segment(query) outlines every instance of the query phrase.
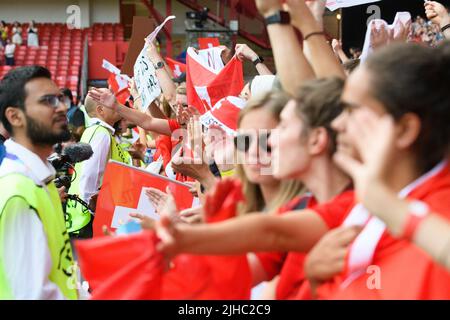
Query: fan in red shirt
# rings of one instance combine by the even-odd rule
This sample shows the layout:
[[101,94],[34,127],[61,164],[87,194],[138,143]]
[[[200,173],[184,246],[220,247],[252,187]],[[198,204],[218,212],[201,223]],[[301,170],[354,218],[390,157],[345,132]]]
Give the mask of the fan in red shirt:
[[[314,80],[305,84],[299,92],[299,97],[295,100],[291,100],[282,112],[280,126],[280,136],[278,140],[271,138],[273,162],[280,164],[274,168],[274,176],[285,180],[295,178],[303,182],[315,197],[310,206],[315,202],[323,204],[323,211],[329,212],[331,207],[345,207],[344,213],[352,204],[351,191],[345,192],[351,184],[350,180],[332,161],[331,155],[335,149],[335,141],[330,126],[331,122],[341,111],[340,99],[343,83],[341,79]],[[265,235],[264,229],[257,228],[254,233],[252,229],[240,228],[244,234],[233,236],[221,236],[211,241],[208,237],[208,232],[217,226],[210,226],[192,227],[186,226],[176,226],[182,232],[194,232],[205,239],[202,243],[208,249],[200,253],[222,253],[221,245],[232,252],[234,243],[248,244],[247,249],[239,249],[238,253],[265,251],[276,251],[282,253],[258,254],[261,265],[266,272],[266,279],[254,279],[254,284],[270,279],[274,275],[280,272],[284,259],[284,252],[297,250],[297,245],[302,244],[302,240],[297,242],[291,233],[299,234],[295,227],[296,223],[289,222],[293,218],[308,221],[305,226],[307,229],[312,216],[313,221],[319,221],[318,228],[322,235],[326,230],[326,226],[316,212],[312,209],[278,216],[268,215],[253,215],[242,217],[229,222],[215,224],[220,227],[229,223],[239,225],[241,221],[254,220],[270,220],[276,225],[280,222],[290,226],[286,236],[294,245],[288,245],[280,249],[271,250],[272,245],[259,249],[266,241],[274,238]],[[182,236],[187,242],[196,241],[191,245],[186,245],[187,252],[197,248],[196,236]],[[316,134],[320,135],[318,147],[311,148],[306,137],[312,138]],[[294,209],[297,205],[294,201],[281,211]],[[308,126],[304,123],[302,119],[308,119]],[[253,274],[260,274],[257,270],[252,269]],[[180,252],[184,250],[183,240],[179,242],[183,247]],[[300,271],[302,267],[300,262],[297,266]],[[287,284],[285,291],[291,291]]]
[[[450,220],[450,168],[446,159],[448,152],[448,122],[450,115],[447,107],[450,102],[446,86],[442,82],[449,78],[444,70],[449,63],[448,46],[438,49],[423,48],[411,45],[396,45],[383,50],[368,59],[364,67],[350,75],[342,98],[353,112],[344,112],[333,124],[338,133],[339,146],[336,160],[350,172],[355,172],[359,162],[371,163],[375,170],[382,171],[382,176],[388,189],[396,192],[399,198],[422,203],[445,219]],[[428,254],[406,239],[393,237],[382,221],[361,210],[362,205],[353,207],[343,224],[360,224],[364,227],[360,234],[350,246],[344,269],[317,288],[318,298],[347,299],[450,299],[450,274]],[[368,138],[370,133],[367,129],[370,118],[365,113],[387,118],[391,123],[392,128],[388,143],[372,143],[372,149]],[[416,86],[414,93],[399,92],[398,84],[405,87]],[[353,137],[356,131],[366,139],[358,144]],[[359,190],[359,197],[364,199],[365,190]],[[399,78],[399,70],[409,70]],[[338,227],[334,222],[329,221],[330,228]],[[424,74],[419,70],[431,70]],[[355,180],[357,190],[359,180]]]
[[[168,230],[169,221],[164,221],[160,226],[173,237],[170,242],[163,242],[162,249],[168,254],[183,252],[202,254],[234,254],[252,251],[291,251],[308,252],[331,229],[344,225],[350,229],[353,224],[363,225],[374,233],[367,234],[364,229],[350,246],[342,247],[343,257],[358,258],[359,246],[360,264],[357,259],[345,268],[343,262],[334,274],[340,274],[323,287],[329,286],[329,290],[318,290],[320,298],[344,297],[361,299],[370,298],[395,298],[428,299],[447,298],[450,291],[449,274],[429,257],[409,243],[386,236],[384,227],[359,206],[356,214],[349,215],[351,205],[345,210],[304,210],[300,213],[288,213],[280,217],[266,216],[248,216],[210,226],[174,226]],[[439,212],[446,215],[450,207],[441,198],[448,194],[445,166],[438,164],[446,157],[448,149],[448,107],[450,103],[445,83],[448,76],[446,71],[448,57],[439,50],[407,45],[392,45],[369,58],[365,65],[350,77],[344,91],[345,110],[333,124],[338,133],[338,157],[349,154],[356,158],[352,146],[353,138],[346,131],[349,120],[364,106],[381,115],[388,113],[393,115],[395,120],[393,155],[389,160],[387,178],[390,188],[399,192],[425,174],[425,181],[419,180],[414,186],[403,192],[405,197],[421,199],[435,207],[441,206]],[[377,262],[385,276],[384,289],[370,290],[358,267]],[[279,168],[277,175],[303,161],[296,145],[290,141],[289,147],[297,152],[284,152],[282,158],[290,164]],[[274,155],[288,142],[287,135],[293,139],[298,133],[289,131],[287,126],[280,134],[279,141],[271,140]],[[305,183],[320,202],[326,188],[313,190],[315,184]],[[422,89],[410,91],[408,87],[416,87],[419,82]],[[321,174],[316,172],[315,181],[321,181]],[[409,276],[403,281],[398,281],[404,274]],[[294,115],[290,115],[291,121],[296,120]],[[429,182],[433,188],[426,187]],[[359,234],[353,233],[353,239]],[[347,270],[351,271],[349,279]]]

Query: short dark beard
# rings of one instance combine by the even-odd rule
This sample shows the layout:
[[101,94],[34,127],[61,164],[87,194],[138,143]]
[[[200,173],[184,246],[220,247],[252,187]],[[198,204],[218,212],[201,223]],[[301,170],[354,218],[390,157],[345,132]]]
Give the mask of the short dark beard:
[[38,145],[52,145],[66,141],[67,141],[71,138],[71,134],[66,124],[62,131],[58,134],[54,134],[46,128],[36,121],[27,115],[26,114],[27,125],[26,132],[27,130],[27,135],[33,144]]

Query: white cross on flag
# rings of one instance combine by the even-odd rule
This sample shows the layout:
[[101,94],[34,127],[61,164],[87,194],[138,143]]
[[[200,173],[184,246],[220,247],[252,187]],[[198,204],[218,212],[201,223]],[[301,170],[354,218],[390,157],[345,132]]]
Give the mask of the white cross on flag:
[[235,56],[224,66],[221,56],[224,47],[212,47],[214,48],[196,51],[192,48],[188,48],[187,53],[187,92],[188,104],[197,108],[202,115],[212,108],[221,99],[228,96],[238,96],[244,86],[242,62]]
[[213,109],[207,112],[200,117],[200,121],[204,126],[209,128],[212,124],[218,125],[225,130],[228,135],[234,135],[237,129],[237,124],[240,111],[245,107],[246,101],[240,98],[232,96],[224,98],[217,102]]
[[102,227],[105,225],[114,230],[123,223],[126,223],[130,218],[129,213],[137,213],[145,215],[155,220],[160,219],[156,213],[153,206],[145,194],[145,189],[149,187],[157,188],[165,193],[168,185],[174,197],[179,210],[191,208],[195,200],[189,190],[190,186],[169,178],[148,172],[144,170],[113,161],[110,161],[106,168],[103,182],[97,202],[96,212],[93,226],[94,236],[102,236]]

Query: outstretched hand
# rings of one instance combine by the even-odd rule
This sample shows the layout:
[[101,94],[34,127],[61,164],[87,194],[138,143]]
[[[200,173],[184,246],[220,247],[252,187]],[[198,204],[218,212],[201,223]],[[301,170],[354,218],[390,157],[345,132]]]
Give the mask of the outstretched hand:
[[156,213],[160,214],[160,213],[164,208],[169,197],[168,197],[167,193],[161,191],[161,190],[154,188],[146,188],[145,192],[147,196],[153,205],[155,209]]
[[101,90],[97,88],[94,88],[90,90],[88,94],[94,101],[103,106],[111,109],[116,110],[118,102],[114,94],[109,90]]

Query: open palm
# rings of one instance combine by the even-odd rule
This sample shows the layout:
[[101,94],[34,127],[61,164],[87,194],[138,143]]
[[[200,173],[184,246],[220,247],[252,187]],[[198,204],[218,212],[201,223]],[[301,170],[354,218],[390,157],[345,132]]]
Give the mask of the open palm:
[[115,109],[117,101],[115,95],[109,90],[100,90],[96,88],[95,88],[90,91],[89,92],[89,96],[96,102],[108,108]]

